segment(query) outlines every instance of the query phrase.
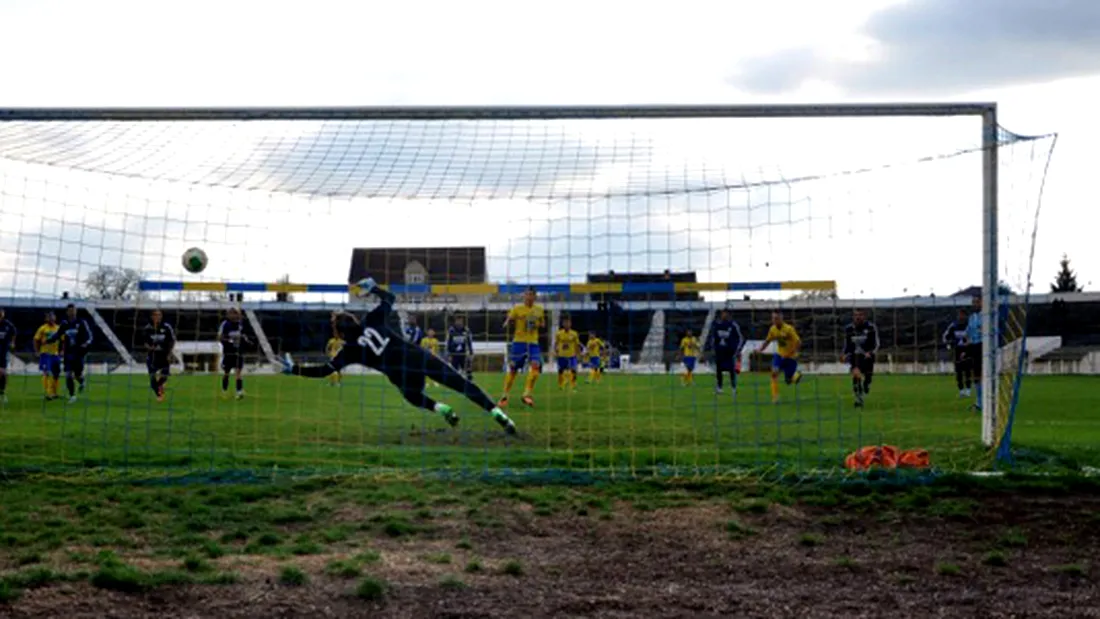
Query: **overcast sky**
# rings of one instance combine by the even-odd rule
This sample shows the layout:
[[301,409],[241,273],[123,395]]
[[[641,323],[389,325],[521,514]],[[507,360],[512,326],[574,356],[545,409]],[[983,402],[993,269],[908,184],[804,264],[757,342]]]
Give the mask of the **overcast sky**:
[[[68,151],[91,169],[140,170],[155,178],[225,178],[230,169],[241,187],[363,192],[384,198],[421,192],[463,199],[420,207],[384,199],[335,201],[144,183],[6,164],[0,171],[0,286],[17,293],[50,292],[68,284],[41,275],[57,268],[77,279],[95,263],[133,264],[161,277],[179,277],[178,251],[192,243],[211,249],[210,279],[273,279],[267,271],[286,270],[297,280],[340,282],[353,246],[412,244],[489,244],[495,276],[516,279],[575,278],[602,268],[692,268],[714,278],[738,280],[836,278],[844,295],[946,293],[978,279],[978,189],[973,156],[856,179],[829,178],[792,184],[783,179],[943,154],[975,143],[965,126],[916,122],[781,125],[739,122],[706,126],[535,126],[426,134],[422,127],[282,127],[242,134],[167,133],[134,128],[100,142],[68,132],[35,135],[49,157]],[[1040,226],[1036,278],[1044,291],[1065,251],[1086,282],[1100,282],[1093,226],[1075,225],[1097,200],[1084,182],[1100,127],[1093,108],[1100,82],[1100,3],[1083,0],[982,0],[698,2],[652,5],[627,2],[500,2],[300,3],[294,12],[270,2],[55,2],[8,0],[0,4],[0,57],[6,57],[0,105],[274,105],[715,103],[914,100],[997,100],[1003,126],[1022,134],[1059,133]],[[1043,154],[1014,148],[1010,180],[1021,186],[1006,233],[1005,261],[1024,261],[1025,212],[1038,190],[1026,160]],[[721,181],[722,192],[654,198],[581,199],[584,195],[667,183],[672,168],[678,188]],[[521,198],[563,194],[574,199],[532,205]],[[397,213],[435,223],[426,229],[395,218]],[[10,126],[0,156],[13,157]],[[470,203],[486,193],[509,200]],[[399,177],[376,174],[381,160]],[[871,268],[852,266],[870,254]]]

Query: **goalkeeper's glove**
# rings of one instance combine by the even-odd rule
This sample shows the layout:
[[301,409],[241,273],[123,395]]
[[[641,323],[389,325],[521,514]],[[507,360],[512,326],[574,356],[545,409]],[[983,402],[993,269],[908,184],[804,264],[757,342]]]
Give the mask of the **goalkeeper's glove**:
[[282,365],[282,373],[287,375],[293,374],[294,364],[290,353],[285,353],[283,358],[281,359]]
[[358,281],[356,285],[359,289],[359,295],[364,296],[368,295],[374,291],[378,286],[373,278],[367,277]]

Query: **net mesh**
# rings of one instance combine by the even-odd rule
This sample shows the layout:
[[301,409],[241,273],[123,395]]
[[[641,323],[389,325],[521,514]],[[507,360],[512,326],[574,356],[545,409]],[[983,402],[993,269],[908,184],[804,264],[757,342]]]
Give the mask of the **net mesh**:
[[[0,469],[106,468],[357,470],[718,474],[842,470],[845,455],[867,444],[927,449],[936,468],[971,471],[991,463],[970,398],[958,395],[943,334],[957,309],[972,303],[967,288],[981,282],[981,145],[974,119],[634,119],[502,120],[0,122],[0,296],[19,332],[0,431]],[[497,399],[512,352],[504,319],[527,285],[536,285],[547,319],[538,339],[543,363],[530,410],[517,401],[534,366],[522,366],[507,407],[521,433],[507,437],[486,413],[457,393],[429,381],[424,393],[455,406],[463,421],[453,430],[436,413],[413,407],[383,376],[353,366],[331,381],[276,375],[282,354],[323,364],[334,310],[364,311],[343,288],[368,274],[398,293],[395,331],[415,325],[442,341],[459,315],[474,337],[473,381]],[[1000,135],[1002,278],[1014,292],[1003,338],[1023,349],[1039,191],[1053,139]],[[48,310],[63,314],[69,298],[95,335],[87,360],[87,388],[68,403],[63,363],[58,401],[45,401],[32,335]],[[745,337],[735,396],[727,376],[717,394],[713,359],[702,353],[693,376],[684,376],[682,338],[690,331],[705,343],[722,308],[728,308]],[[855,407],[842,334],[855,308],[865,309],[881,335],[873,385],[862,408]],[[779,404],[772,403],[772,349],[756,354],[776,309],[801,334],[800,381],[788,386],[780,374]],[[178,334],[172,369],[161,403],[146,376],[145,328],[155,307]],[[584,344],[593,336],[607,342],[598,363],[581,354],[577,385],[557,375],[556,331],[567,316]],[[232,308],[240,308],[244,345],[239,398],[235,360],[226,375],[219,331]],[[999,436],[1006,434],[1021,366],[1005,361],[1000,368]],[[184,272],[180,257],[190,246],[204,249],[210,263],[200,275]]]

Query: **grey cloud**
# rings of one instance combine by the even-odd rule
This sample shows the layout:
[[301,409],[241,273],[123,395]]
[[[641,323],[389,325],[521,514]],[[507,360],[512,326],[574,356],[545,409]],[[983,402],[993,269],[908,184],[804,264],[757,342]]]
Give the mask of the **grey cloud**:
[[746,61],[730,81],[736,86],[762,93],[777,93],[791,90],[808,79],[824,80],[857,95],[935,95],[1100,73],[1100,3],[1095,0],[914,0],[879,11],[871,17],[862,32],[880,45],[878,58],[868,63],[831,60],[817,48],[798,48]]

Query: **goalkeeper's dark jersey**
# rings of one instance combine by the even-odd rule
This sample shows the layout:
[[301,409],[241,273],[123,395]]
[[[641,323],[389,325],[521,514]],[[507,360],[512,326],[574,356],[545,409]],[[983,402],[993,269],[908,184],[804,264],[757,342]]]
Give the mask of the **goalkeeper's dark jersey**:
[[464,327],[460,328],[451,325],[448,331],[446,346],[448,355],[459,356],[473,354],[473,343],[472,336],[469,329]]
[[328,364],[338,372],[348,365],[359,364],[387,373],[403,370],[407,367],[416,365],[427,353],[407,341],[400,332],[392,328],[390,318],[395,298],[393,294],[377,288],[371,292],[382,300],[378,307],[366,314],[359,326],[348,320],[336,326],[345,339],[345,344],[339,353]]

